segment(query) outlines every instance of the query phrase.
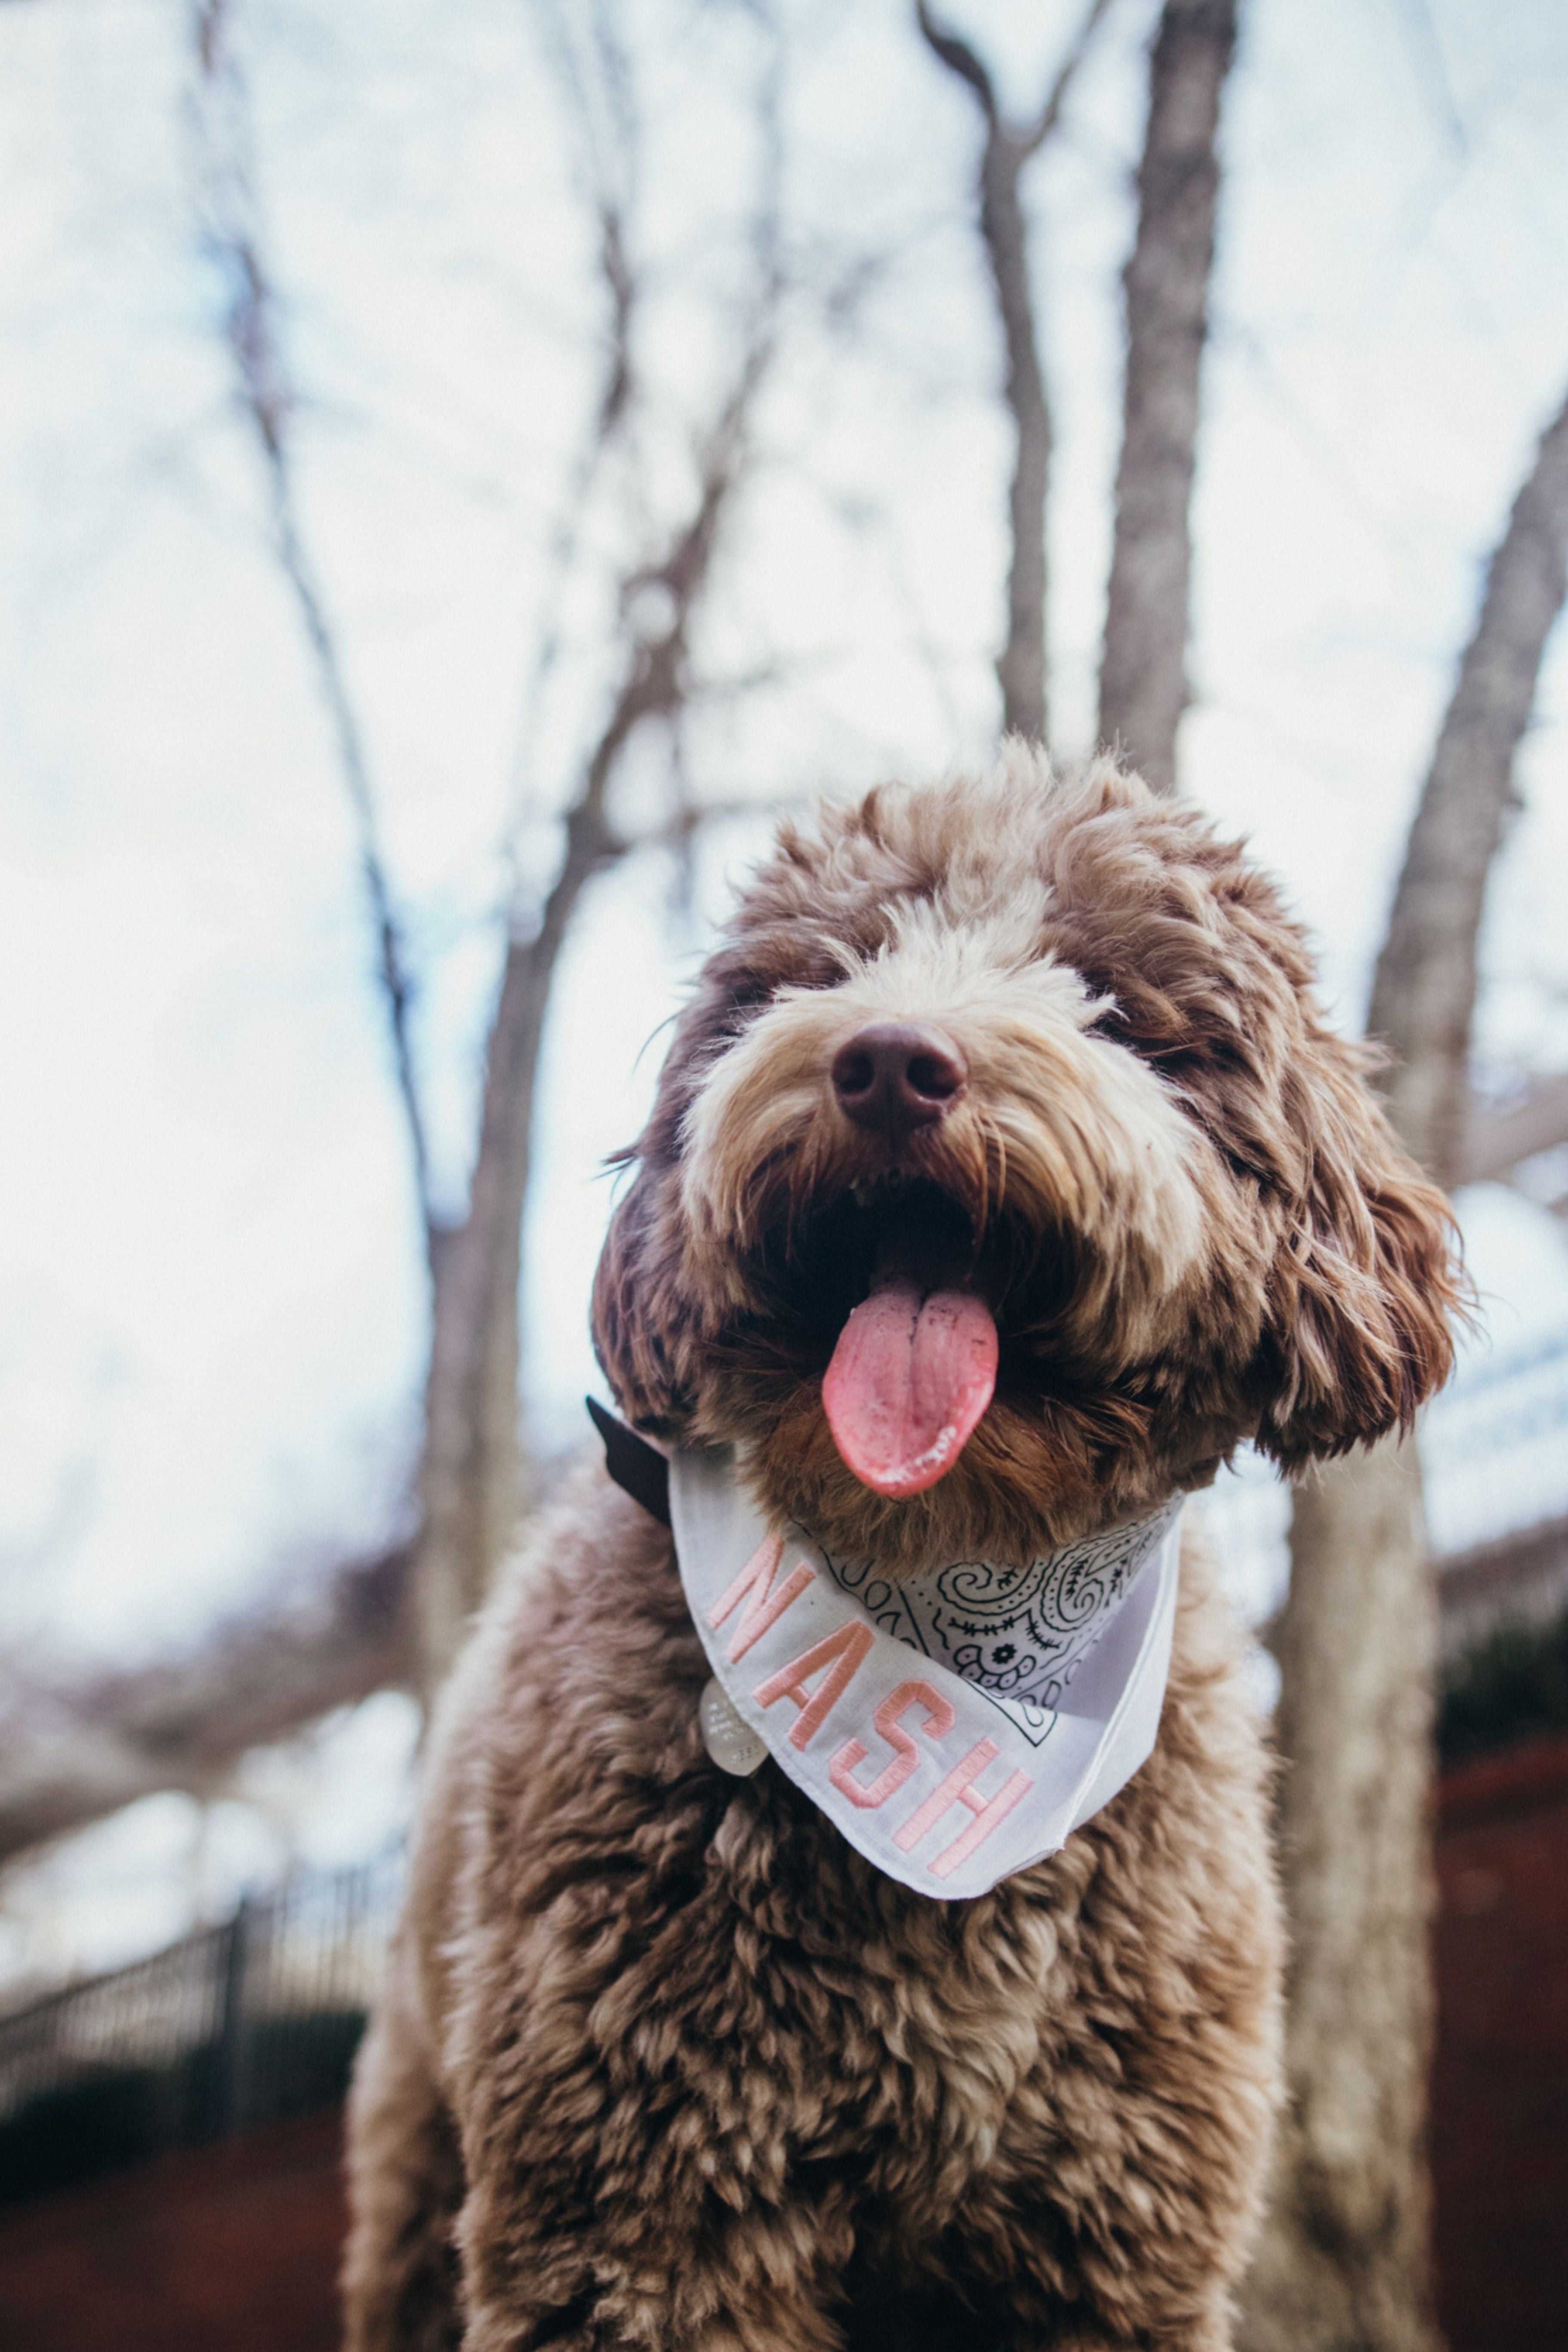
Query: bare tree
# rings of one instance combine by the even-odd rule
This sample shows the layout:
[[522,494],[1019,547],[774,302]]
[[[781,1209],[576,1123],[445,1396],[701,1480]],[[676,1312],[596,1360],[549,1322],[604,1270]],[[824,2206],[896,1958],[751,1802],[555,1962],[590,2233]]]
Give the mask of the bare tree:
[[[642,289],[630,161],[638,129],[633,73],[609,0],[579,16],[540,8],[565,113],[580,134],[605,322],[602,364],[550,551],[550,583],[524,699],[523,726],[531,730],[562,646],[558,611],[582,541],[582,516],[614,453],[635,544],[610,582],[613,622],[601,715],[558,803],[562,858],[533,898],[520,884],[508,914],[467,1203],[460,1220],[443,1223],[432,1205],[414,1030],[415,982],[379,835],[379,795],[339,629],[312,553],[300,487],[297,443],[308,407],[291,377],[252,155],[250,109],[234,0],[192,0],[189,110],[202,243],[224,287],[222,323],[241,419],[262,466],[274,552],[300,624],[357,832],[380,989],[406,1126],[431,1281],[431,1334],[413,1538],[370,1563],[352,1561],[266,1611],[216,1627],[183,1656],[121,1675],[89,1674],[15,1658],[0,1673],[0,1860],[159,1788],[212,1796],[245,1751],[382,1686],[435,1689],[515,1527],[523,1495],[519,1432],[520,1255],[541,1044],[562,950],[594,878],[649,839],[685,850],[700,822],[755,803],[692,798],[679,751],[679,724],[700,698],[776,682],[770,665],[740,680],[704,675],[693,642],[725,534],[757,463],[757,415],[795,283],[785,268],[783,234],[783,39],[769,8],[748,5],[763,56],[755,92],[756,178],[748,213],[745,288],[730,313],[731,366],[694,437],[685,508],[669,492],[668,451],[646,464],[632,425],[652,411],[637,350]],[[671,754],[668,826],[631,838],[613,820],[613,785],[632,744],[662,731]]]
[[936,23],[924,0],[917,0],[917,22],[933,54],[973,92],[985,127],[977,180],[979,228],[994,290],[1005,352],[1005,394],[1017,442],[1009,502],[1010,548],[1007,635],[996,668],[1003,693],[1002,731],[1048,740],[1047,520],[1053,436],[1050,404],[1040,356],[1037,309],[1031,282],[1028,231],[1019,190],[1023,171],[1057,131],[1071,85],[1110,2],[1092,0],[1038,112],[1026,123],[1010,122],[1000,109],[992,75],[972,45]]
[[[260,205],[235,0],[192,0],[191,117],[203,238],[226,289],[223,323],[241,415],[262,465],[276,556],[300,620],[359,838],[360,859],[431,1276],[432,1319],[416,1538],[379,1583],[380,1614],[356,1606],[357,1570],[331,1581],[321,1604],[334,1631],[305,1674],[294,1671],[301,1645],[280,1628],[270,1689],[261,1689],[268,1645],[263,1625],[219,1628],[182,1664],[153,1675],[13,1689],[0,1703],[15,1727],[91,1717],[97,1728],[74,1780],[67,1738],[17,1770],[0,1849],[88,1819],[152,1785],[210,1788],[245,1748],[390,1679],[433,1690],[513,1530],[521,1497],[517,1410],[521,1223],[531,1156],[534,1083],[552,978],[573,916],[592,879],[628,849],[608,818],[609,786],[628,744],[648,727],[675,728],[692,697],[691,636],[721,531],[752,467],[754,407],[772,360],[782,299],[777,73],[758,107],[763,160],[754,232],[753,299],[728,390],[701,441],[690,509],[619,581],[620,670],[563,814],[563,859],[538,905],[514,907],[487,1046],[481,1114],[465,1215],[448,1226],[434,1212],[413,1031],[415,982],[378,831],[379,793],[340,635],[310,543],[299,486],[297,442],[306,405],[291,379]],[[1050,139],[1110,0],[1092,0],[1037,116],[1020,126],[1001,116],[989,73],[968,45],[919,14],[924,38],[976,96],[986,124],[979,182],[981,223],[1007,347],[1007,398],[1017,432],[1007,646],[999,662],[1006,726],[1043,736],[1046,723],[1045,515],[1051,442],[1019,188],[1023,168]],[[581,121],[607,329],[601,382],[552,554],[558,578],[572,565],[576,515],[640,396],[635,344],[640,295],[625,160],[637,133],[627,68],[608,7],[595,6],[584,51],[603,73],[611,140],[595,139],[579,61],[556,19],[552,45],[566,104]],[[531,707],[547,681],[560,646],[548,621],[531,666]],[[200,1689],[212,1703],[211,1721],[195,1727],[187,1695]],[[164,1702],[188,1727],[176,1737],[164,1727]]]
[[[340,772],[361,831],[361,860],[379,947],[379,974],[411,1144],[430,1265],[432,1311],[413,1594],[418,1684],[427,1696],[438,1685],[515,1532],[522,1501],[519,1421],[521,1243],[540,1050],[555,970],[574,915],[589,882],[632,846],[607,821],[608,787],[629,744],[648,725],[675,723],[691,694],[690,641],[721,527],[751,466],[752,414],[773,352],[780,301],[777,47],[760,106],[763,177],[754,222],[754,290],[731,381],[699,451],[692,503],[658,551],[630,564],[619,583],[622,666],[599,736],[585,754],[564,814],[565,856],[538,909],[514,908],[487,1046],[479,1130],[464,1216],[444,1227],[432,1212],[425,1136],[409,1035],[410,982],[376,830],[376,795],[342,656],[307,549],[295,483],[290,428],[300,403],[289,383],[258,216],[244,75],[232,39],[233,0],[198,0],[194,17],[195,102],[205,233],[231,289],[225,322],[241,404],[267,473],[277,555],[299,611],[333,727]],[[638,394],[633,341],[638,293],[622,179],[605,154],[569,42],[552,44],[587,149],[608,328],[602,383],[573,491],[578,506]],[[606,10],[594,10],[593,42],[624,148],[635,134],[628,61]],[[536,690],[548,674],[558,644],[549,619],[532,672]],[[558,570],[570,564],[571,536],[557,541]]]
[[[1387,1444],[1328,1470],[1298,1494],[1292,1523],[1290,1593],[1279,1626],[1282,1857],[1293,1933],[1287,2045],[1290,2101],[1278,2157],[1271,2214],[1248,2289],[1243,2342],[1256,2352],[1426,2352],[1437,2342],[1432,2303],[1425,2132],[1430,2037],[1431,1736],[1436,1642],[1435,1586],[1426,1551],[1415,1446]],[[1373,990],[1368,1029],[1390,1052],[1389,1112],[1407,1148],[1440,1182],[1460,1172],[1479,926],[1489,875],[1513,803],[1513,763],[1531,713],[1545,645],[1563,602],[1568,548],[1568,404],[1546,431],[1489,567],[1479,613],[1420,795]]]
[[1185,667],[1191,560],[1190,508],[1220,170],[1216,146],[1221,101],[1237,40],[1237,0],[1164,0],[1152,52],[1147,129],[1138,178],[1140,206],[1136,240],[1124,274],[1127,345],[1123,432],[1116,486],[1114,535],[1100,687],[1099,740],[1121,751],[1157,792],[1176,789],[1175,733],[1189,696]]

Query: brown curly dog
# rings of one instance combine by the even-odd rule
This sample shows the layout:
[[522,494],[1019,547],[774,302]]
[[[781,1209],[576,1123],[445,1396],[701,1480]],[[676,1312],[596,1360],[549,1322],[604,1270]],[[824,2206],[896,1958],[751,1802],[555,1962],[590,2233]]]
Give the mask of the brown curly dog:
[[[1257,2211],[1277,2084],[1281,1934],[1266,1839],[1267,1762],[1210,1561],[1189,1528],[1153,1753],[1064,1843],[964,1900],[901,1882],[853,1842],[952,1715],[929,1667],[831,1759],[847,1833],[804,1790],[806,1663],[763,1685],[796,1728],[750,1774],[712,1761],[699,1718],[721,1607],[700,1635],[667,1528],[595,1465],[546,1518],[480,1625],[439,1714],[407,1912],[353,2095],[348,2341],[354,2350],[826,2352],[845,2347],[1220,2352]],[[1148,1521],[1250,1439],[1290,1471],[1405,1423],[1447,1371],[1456,1277],[1446,1205],[1396,1148],[1349,1046],[1321,1018],[1302,936],[1238,846],[1103,760],[1068,782],[1016,745],[990,778],[883,790],[780,833],[685,1010],[601,1262],[594,1308],[599,1354],[626,1419],[687,1460],[733,1460],[743,1510],[817,1547],[819,1597],[834,1560],[875,1561],[890,1592],[956,1563],[999,1563],[1004,1584],[1089,1538]],[[967,1855],[992,1819],[958,1772],[921,1810]],[[813,1582],[754,1583],[731,1658]]]

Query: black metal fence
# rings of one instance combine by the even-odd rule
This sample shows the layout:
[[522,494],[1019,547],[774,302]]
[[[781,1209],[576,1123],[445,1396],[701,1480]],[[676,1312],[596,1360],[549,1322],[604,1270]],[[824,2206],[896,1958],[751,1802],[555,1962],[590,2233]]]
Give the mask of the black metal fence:
[[256,2125],[330,2104],[342,2096],[379,1976],[402,1874],[400,1856],[342,1873],[299,1877],[266,1901],[244,1904],[231,1920],[118,1971],[57,1992],[0,2021],[0,2206],[97,2177],[168,2148],[212,2141]]

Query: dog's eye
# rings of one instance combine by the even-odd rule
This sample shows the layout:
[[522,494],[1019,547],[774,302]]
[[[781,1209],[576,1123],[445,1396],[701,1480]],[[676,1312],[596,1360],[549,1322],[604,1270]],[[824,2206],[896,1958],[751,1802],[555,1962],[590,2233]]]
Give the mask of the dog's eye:
[[751,980],[732,989],[724,1007],[720,1027],[724,1034],[738,1035],[749,1026],[752,1019],[773,1001],[773,989],[762,981]]
[[784,989],[818,992],[833,992],[861,974],[866,967],[860,960],[839,954],[814,954],[807,960],[804,958],[798,967],[784,974],[770,993],[770,1000]]

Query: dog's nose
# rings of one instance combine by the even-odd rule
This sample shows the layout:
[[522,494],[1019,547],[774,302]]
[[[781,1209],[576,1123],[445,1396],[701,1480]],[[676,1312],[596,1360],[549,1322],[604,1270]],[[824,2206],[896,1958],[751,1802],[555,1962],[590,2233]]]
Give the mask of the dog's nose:
[[951,1040],[933,1029],[905,1023],[886,1022],[868,1024],[847,1041],[836,1054],[830,1073],[837,1099],[847,1116],[858,1126],[899,1140],[941,1118],[967,1081],[964,1062]]

